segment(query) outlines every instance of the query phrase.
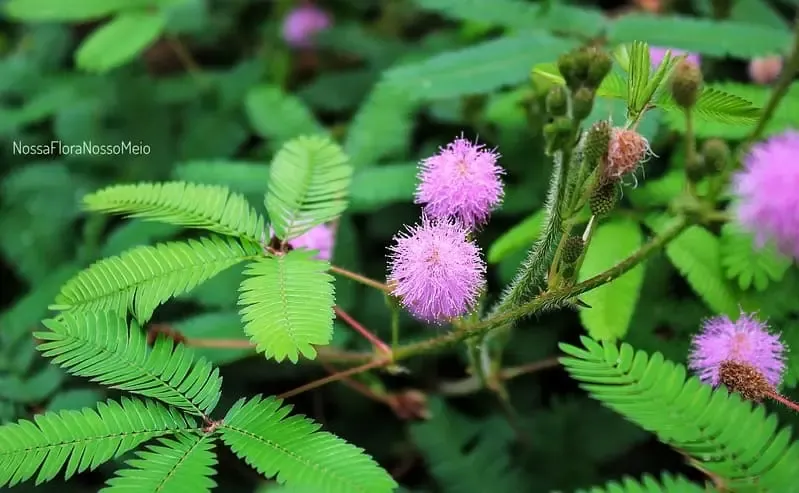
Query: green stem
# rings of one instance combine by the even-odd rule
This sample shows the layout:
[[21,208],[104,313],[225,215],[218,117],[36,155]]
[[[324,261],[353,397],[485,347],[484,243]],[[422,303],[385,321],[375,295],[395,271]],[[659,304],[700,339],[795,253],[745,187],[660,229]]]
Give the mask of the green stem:
[[449,333],[429,340],[398,347],[394,354],[395,360],[406,359],[420,354],[432,352],[467,339],[484,335],[495,329],[532,314],[559,306],[567,300],[605,284],[624,274],[645,260],[656,251],[678,236],[691,225],[687,218],[680,216],[667,228],[626,259],[609,269],[578,284],[546,292],[519,306],[506,311],[496,313],[488,318],[460,331]]
[[787,93],[799,69],[799,14],[795,21],[793,36],[793,43],[790,54],[771,95],[758,122],[756,127],[747,139],[745,147],[760,139],[766,127],[773,117],[781,101]]
[[[684,136],[686,149],[685,162],[686,168],[695,165],[696,153],[696,141],[694,131],[694,122],[692,110],[689,108],[684,111],[686,126],[686,131]],[[686,184],[689,194],[695,197],[697,196],[694,182],[688,177]]]

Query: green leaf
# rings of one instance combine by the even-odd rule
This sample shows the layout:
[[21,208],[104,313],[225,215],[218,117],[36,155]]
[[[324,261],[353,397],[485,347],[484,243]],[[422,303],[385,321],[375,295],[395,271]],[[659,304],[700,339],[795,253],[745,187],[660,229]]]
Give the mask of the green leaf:
[[[747,132],[760,117],[762,111],[748,100],[733,94],[725,92],[709,84],[703,88],[700,96],[692,110],[698,126],[704,126],[706,122],[719,122],[737,126]],[[677,105],[668,91],[664,91],[659,94],[656,102],[656,106],[665,110],[671,121],[680,118],[684,119],[684,112]]]
[[232,239],[212,237],[184,242],[171,242],[150,246],[137,247],[118,256],[106,258],[90,266],[65,283],[55,301],[53,309],[79,311],[112,310],[124,315],[129,309],[141,323],[150,318],[156,308],[174,296],[187,292],[224,270],[247,259],[261,254],[259,246],[251,244],[244,244]]
[[52,412],[36,415],[32,421],[24,420],[0,427],[0,486],[14,486],[33,477],[38,472],[36,483],[40,484],[54,479],[61,469],[65,469],[64,475],[67,480],[78,473],[96,469],[99,465],[122,455],[143,443],[154,438],[179,431],[192,429],[197,425],[178,411],[154,402],[123,398],[121,402],[109,401],[98,404],[97,410],[87,409]]
[[[719,239],[701,226],[691,226],[666,246],[666,253],[669,259],[703,301],[717,313],[734,316],[739,313],[737,297],[728,284],[726,280],[721,262],[721,249]],[[656,231],[662,230],[665,225],[664,218],[654,218],[647,220],[647,224]]]
[[[644,267],[640,264],[628,272],[606,284],[583,294],[580,298],[592,308],[581,308],[579,312],[581,321],[591,337],[600,340],[615,340],[623,337],[629,329],[643,282],[644,276]],[[579,276],[581,282],[614,266],[639,249],[643,243],[643,237],[638,223],[629,219],[617,219],[599,225],[589,245]]]
[[487,93],[506,86],[523,82],[532,66],[553,60],[575,46],[574,42],[560,38],[556,38],[545,33],[526,33],[493,40],[471,47],[434,56],[424,61],[394,68],[388,71],[385,76],[386,83],[408,92],[415,97],[425,101],[453,98],[469,95]]
[[584,6],[571,6],[559,2],[547,6],[528,3],[518,0],[413,0],[413,3],[424,9],[456,19],[476,22],[482,25],[496,25],[512,29],[525,30],[536,29],[573,34],[581,37],[590,38],[600,34],[605,24],[605,18],[601,12]]
[[159,38],[163,32],[166,25],[166,18],[161,11],[131,11],[118,14],[115,18],[98,28],[82,42],[75,54],[76,63],[78,67],[90,72],[104,73],[123,65],[134,59]]
[[272,397],[264,399],[259,395],[247,401],[243,399],[234,404],[220,428],[222,439],[236,454],[260,473],[269,478],[276,477],[277,482],[292,487],[307,488],[317,493],[392,493],[398,486],[391,476],[360,449],[327,432],[319,431],[320,425],[302,416],[289,416],[292,406],[282,406],[282,401]]
[[[621,71],[618,67],[615,67],[601,83],[596,93],[598,97],[618,99],[626,100],[628,92],[626,74]],[[565,85],[565,81],[560,73],[556,63],[552,62],[545,62],[534,65],[531,73],[533,78],[540,77],[552,83],[561,85]]]
[[313,360],[316,356],[314,345],[326,345],[331,341],[334,314],[333,310],[334,298],[333,277],[327,273],[329,266],[327,262],[314,259],[315,252],[299,249],[282,256],[264,258],[249,264],[245,270],[246,279],[241,283],[239,303],[246,332],[256,345],[256,350],[278,361],[286,359],[296,363],[300,355]]
[[654,16],[646,14],[629,14],[620,17],[611,23],[607,33],[608,41],[611,45],[641,41],[653,46],[676,49],[719,57],[729,57],[747,60],[760,56],[785,53],[791,44],[791,33],[756,24],[730,21],[724,21],[674,16]]
[[402,202],[413,202],[417,182],[418,166],[414,163],[404,163],[402,164],[390,164],[378,166],[371,166],[356,170],[351,188],[351,202],[349,210],[353,212],[375,211],[380,208],[393,203]]
[[[727,118],[723,119],[699,113],[695,121],[694,130],[698,138],[706,138],[717,137],[727,139],[744,139],[752,131],[754,124],[762,111],[746,110],[741,101],[749,102],[749,108],[761,108],[766,105],[771,93],[771,88],[767,87],[729,82],[724,83],[715,83],[709,86],[717,91],[722,91],[730,96],[724,99],[730,99],[728,106],[736,105],[741,116],[731,120]],[[787,130],[799,127],[799,83],[794,83],[789,87],[788,91],[764,130],[764,136],[771,136]],[[685,120],[683,115],[675,110],[666,113],[664,120],[669,127],[681,133],[685,133]],[[751,112],[750,116],[743,121],[747,111]],[[740,99],[737,103],[733,103],[732,97]],[[708,106],[706,101],[701,106]]]
[[303,136],[287,142],[274,158],[271,166],[270,177],[265,202],[269,217],[277,237],[284,241],[289,241],[305,233],[317,225],[334,220],[346,209],[353,170],[346,155],[340,147],[328,138],[317,136]]
[[0,376],[0,399],[27,404],[42,402],[59,388],[64,379],[64,375],[58,368],[51,366],[47,366],[33,374],[22,378],[15,376]]
[[214,436],[208,435],[181,433],[172,438],[158,438],[159,445],[149,445],[146,451],[136,452],[137,458],[126,462],[131,468],[118,470],[115,477],[108,480],[108,487],[101,489],[100,493],[142,493],[146,492],[163,493],[179,493],[183,492],[200,493],[210,493],[217,484],[211,478],[215,473],[216,457],[213,451]]
[[493,242],[489,250],[487,257],[489,263],[498,263],[510,255],[520,250],[530,248],[539,236],[540,232],[545,216],[545,210],[541,209],[528,217],[521,222],[510,229]]
[[203,229],[225,235],[241,237],[254,241],[260,241],[265,230],[263,219],[242,195],[231,191],[225,187],[179,182],[143,183],[110,186],[86,196],[83,201],[85,209],[90,211],[124,215],[126,217],[163,222],[179,226]]
[[632,45],[630,52],[630,69],[627,80],[628,84],[628,105],[631,114],[636,115],[642,111],[648,101],[646,95],[646,91],[650,76],[651,65],[648,44],[636,41]]
[[767,288],[770,281],[780,281],[783,277],[792,263],[789,258],[779,253],[773,244],[768,244],[756,249],[753,236],[742,230],[736,224],[728,223],[722,228],[721,239],[721,261],[728,279],[736,279],[741,289],[746,291],[753,285],[757,291],[763,291]]
[[366,100],[360,107],[353,118],[349,127],[344,145],[345,152],[351,157],[353,165],[356,169],[373,165],[386,158],[400,156],[405,152],[410,143],[415,114],[419,104],[409,93],[402,88],[382,82],[376,85]]
[[260,136],[269,139],[273,139],[273,144],[276,149],[284,143],[301,135],[324,134],[326,131],[311,112],[300,99],[293,95],[285,92],[280,87],[269,85],[263,85],[251,89],[246,96],[245,103],[246,112],[252,126]]
[[157,337],[152,349],[148,348],[146,335],[135,323],[129,328],[124,318],[113,312],[90,312],[74,314],[69,313],[42,322],[51,332],[37,332],[35,336],[44,341],[38,347],[44,357],[53,358],[53,364],[61,366],[69,373],[87,378],[109,387],[150,397],[194,415],[204,416],[212,412],[220,397],[222,380],[217,369],[203,359],[195,359],[191,350],[180,344],[176,345],[169,337]]
[[66,2],[47,0],[9,0],[5,5],[5,12],[8,16],[21,21],[87,21],[101,18],[129,8],[154,3],[154,0],[78,0]]

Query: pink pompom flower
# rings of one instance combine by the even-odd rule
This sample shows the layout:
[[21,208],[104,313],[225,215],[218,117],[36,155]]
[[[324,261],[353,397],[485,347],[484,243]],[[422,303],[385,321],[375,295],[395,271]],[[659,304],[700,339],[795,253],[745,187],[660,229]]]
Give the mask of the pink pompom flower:
[[307,3],[292,10],[286,17],[283,22],[282,34],[284,39],[290,46],[300,48],[307,48],[313,45],[313,38],[317,33],[330,27],[332,23],[329,14],[312,4]]
[[634,130],[618,127],[614,127],[612,131],[605,163],[603,171],[603,176],[607,181],[611,181],[619,179],[637,170],[640,165],[648,160],[650,156],[654,155],[647,139]]
[[487,222],[490,213],[501,203],[504,193],[500,176],[505,172],[497,163],[499,154],[480,145],[467,140],[461,135],[433,156],[422,161],[419,177],[420,182],[417,188],[415,202],[424,205],[424,213],[433,219],[457,218],[468,228],[474,228]]
[[653,68],[655,68],[659,66],[665,57],[667,51],[670,50],[672,58],[683,55],[687,55],[685,59],[688,62],[700,67],[701,65],[701,57],[697,54],[693,53],[689,53],[683,50],[671,48],[656,47],[652,46],[649,50],[650,56],[650,61]]
[[799,194],[797,190],[799,186],[799,131],[788,131],[763,142],[755,145],[746,158],[744,168],[733,177],[733,191],[736,197],[735,210],[737,221],[747,230],[754,234],[758,248],[763,246],[771,240],[783,254],[799,259]]
[[479,247],[468,238],[469,230],[455,219],[436,220],[423,216],[421,223],[409,228],[395,237],[395,244],[390,247],[390,257],[388,281],[393,288],[392,294],[400,299],[403,306],[415,317],[425,322],[439,324],[463,315],[472,309],[485,283],[485,265],[481,257]]
[[728,316],[714,317],[704,322],[702,329],[692,342],[692,349],[689,355],[689,367],[696,372],[702,381],[715,387],[724,382],[721,373],[722,365],[726,363],[737,363],[753,369],[763,376],[770,386],[775,388],[781,383],[785,367],[784,357],[785,349],[778,334],[771,334],[766,323],[760,321],[753,315],[742,313],[734,323]]
[[[334,245],[334,232],[332,228],[326,224],[322,224],[314,227],[305,233],[289,241],[288,244],[294,249],[303,249],[314,250],[318,252],[316,258],[322,260],[329,261],[332,257]],[[270,237],[274,237],[274,231],[270,226]]]
[[782,71],[783,65],[783,58],[780,56],[768,56],[752,59],[749,64],[748,69],[749,76],[752,81],[758,84],[765,85],[770,84],[776,81]]

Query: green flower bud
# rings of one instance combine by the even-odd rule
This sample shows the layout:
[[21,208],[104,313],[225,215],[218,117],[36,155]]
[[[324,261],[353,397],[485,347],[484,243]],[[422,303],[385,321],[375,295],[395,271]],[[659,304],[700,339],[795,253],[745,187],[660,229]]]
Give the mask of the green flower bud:
[[601,159],[607,155],[612,132],[612,128],[609,121],[603,120],[595,123],[588,131],[583,150],[584,158],[589,170],[593,171],[599,163]]
[[558,85],[551,88],[546,97],[546,104],[547,112],[554,117],[566,116],[568,106],[568,94],[566,90],[563,86]]
[[690,182],[695,183],[699,181],[707,175],[707,168],[706,163],[702,156],[696,155],[691,158],[686,160],[685,168],[687,177]]
[[573,264],[579,259],[583,252],[585,245],[583,239],[579,236],[571,236],[565,240],[561,256],[563,263],[568,264]]
[[556,117],[552,122],[545,125],[543,131],[546,143],[546,147],[547,153],[551,154],[558,149],[562,149],[573,144],[569,140],[572,134],[573,128],[573,123],[570,118],[563,116],[561,117]]
[[586,81],[589,86],[593,88],[598,88],[601,83],[610,72],[612,68],[612,60],[609,54],[604,50],[596,48],[592,48],[589,50],[590,60]]
[[579,121],[583,120],[589,116],[593,108],[594,102],[595,92],[587,87],[582,87],[574,94],[572,113],[575,120]]
[[669,83],[671,93],[676,103],[681,107],[688,110],[694,106],[699,97],[703,79],[701,71],[697,66],[685,60],[683,60],[674,68]]
[[589,206],[591,213],[599,217],[609,214],[615,207],[619,199],[619,193],[618,184],[614,181],[600,185],[592,194],[589,200]]
[[557,61],[558,70],[564,79],[566,84],[570,88],[575,86],[579,83],[579,79],[576,76],[576,62],[574,52],[569,52],[560,56]]
[[725,141],[718,139],[710,139],[703,144],[702,153],[704,157],[707,173],[714,174],[719,172],[726,167],[731,155],[729,147]]

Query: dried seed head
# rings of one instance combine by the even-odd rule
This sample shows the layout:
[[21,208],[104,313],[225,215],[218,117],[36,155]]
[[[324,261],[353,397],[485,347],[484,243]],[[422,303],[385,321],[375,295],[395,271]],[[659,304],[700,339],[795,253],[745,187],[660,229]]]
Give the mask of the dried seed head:
[[589,205],[591,213],[599,218],[608,214],[615,208],[619,198],[619,185],[615,182],[608,182],[598,187],[592,194],[589,200]]
[[568,264],[572,264],[577,261],[582,254],[585,246],[583,239],[579,236],[571,236],[564,241],[564,245],[561,258],[564,263]]
[[639,164],[645,161],[653,153],[646,138],[642,136],[633,130],[616,127],[612,131],[608,152],[606,165],[603,174],[604,178],[611,180],[620,178],[623,176],[636,170]]
[[730,390],[738,393],[745,399],[756,402],[760,402],[775,391],[761,371],[750,365],[737,361],[729,360],[721,363],[719,369],[720,382],[722,383]]
[[592,172],[603,158],[607,155],[612,133],[612,127],[609,121],[603,120],[595,123],[588,131],[583,151],[586,164]]

